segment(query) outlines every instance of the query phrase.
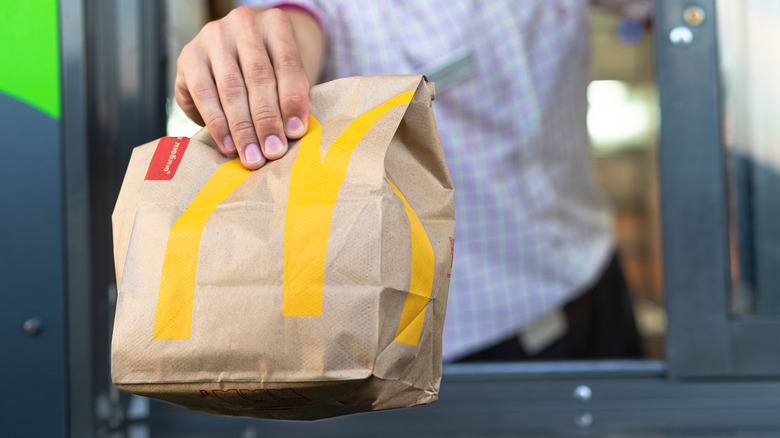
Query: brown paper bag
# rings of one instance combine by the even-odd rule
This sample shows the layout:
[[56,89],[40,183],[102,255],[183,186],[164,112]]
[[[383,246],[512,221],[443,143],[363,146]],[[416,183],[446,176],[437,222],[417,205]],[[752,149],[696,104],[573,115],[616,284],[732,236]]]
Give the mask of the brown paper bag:
[[441,339],[453,251],[454,221],[453,190],[431,108],[432,86],[421,76],[349,77],[312,88],[310,131],[301,141],[291,142],[288,154],[254,172],[244,169],[238,160],[220,153],[204,128],[191,139],[169,137],[135,148],[113,215],[115,257],[119,292],[112,346],[112,380],[117,387],[131,393],[158,398],[184,407],[218,414],[291,419],[316,419],[358,412],[420,405],[436,401],[441,374]]

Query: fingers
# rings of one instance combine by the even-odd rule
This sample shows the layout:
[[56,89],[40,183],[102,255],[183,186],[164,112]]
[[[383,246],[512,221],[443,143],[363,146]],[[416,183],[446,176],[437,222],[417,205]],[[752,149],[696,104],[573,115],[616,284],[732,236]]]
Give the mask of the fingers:
[[309,82],[299,52],[290,18],[285,12],[275,9],[266,12],[265,40],[273,65],[276,78],[278,98],[287,137],[296,139],[302,137],[308,128],[309,112]]
[[288,145],[287,138],[301,138],[306,131],[309,113],[308,93],[309,85],[296,45],[290,20],[286,13],[276,8],[265,12],[262,16],[256,19],[263,30],[262,38],[237,40],[237,50],[248,92],[250,108],[257,135],[261,142],[263,154],[269,159],[278,159],[286,153]]
[[229,154],[237,153],[232,139],[226,117],[223,111],[217,88],[212,75],[208,60],[205,56],[187,56],[192,48],[185,47],[179,59],[177,77],[175,85],[175,93],[178,103],[185,113],[194,121],[207,127],[212,137],[224,153]]
[[287,138],[300,138],[306,133],[309,118],[308,79],[301,60],[290,20],[285,11],[269,10],[258,15],[248,7],[234,9],[225,19],[207,24],[195,39],[184,48],[179,58],[175,90],[176,98],[184,112],[195,121],[205,125],[222,151],[227,154],[238,153],[244,166],[250,169],[258,169],[269,159],[278,159],[286,153],[288,146]]
[[222,108],[226,117],[232,139],[243,164],[250,169],[257,169],[266,163],[266,157],[261,151],[261,145],[256,133],[255,124],[250,109],[246,85],[234,51],[222,43],[221,38],[216,36],[212,40],[214,47],[210,49],[209,56],[212,62],[212,67]]
[[[248,114],[250,114],[256,137],[260,140],[263,155],[268,159],[276,159],[282,157],[287,150],[287,139],[284,131],[276,87],[276,73],[265,48],[262,35],[255,38],[244,38],[237,40],[237,53],[243,75],[243,80],[246,85],[249,105]],[[251,20],[254,25],[255,18],[238,16],[235,20]]]
[[191,95],[186,85],[186,80],[182,70],[178,69],[174,87],[174,91],[177,102],[187,116],[196,123],[202,126],[205,125],[199,113]]

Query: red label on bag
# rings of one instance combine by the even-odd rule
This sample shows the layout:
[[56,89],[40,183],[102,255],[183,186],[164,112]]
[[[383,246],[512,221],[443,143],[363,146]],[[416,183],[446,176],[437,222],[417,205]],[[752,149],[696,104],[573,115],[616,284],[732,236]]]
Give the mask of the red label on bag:
[[159,141],[151,161],[146,175],[145,180],[154,180],[158,181],[171,180],[175,174],[177,169],[186,149],[190,139],[186,137],[163,137]]

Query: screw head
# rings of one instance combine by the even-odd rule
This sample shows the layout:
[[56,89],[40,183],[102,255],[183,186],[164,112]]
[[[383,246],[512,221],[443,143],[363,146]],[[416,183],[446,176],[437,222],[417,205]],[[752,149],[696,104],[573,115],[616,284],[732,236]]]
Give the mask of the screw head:
[[684,26],[679,26],[672,29],[669,34],[669,39],[672,44],[677,47],[684,47],[688,46],[692,43],[693,39],[693,35],[692,31],[688,28]]
[[27,320],[23,323],[23,330],[30,336],[35,336],[39,334],[42,330],[42,322],[40,318],[34,317],[36,318],[31,318]]
[[585,412],[575,415],[575,423],[579,428],[583,429],[587,429],[592,425],[593,421],[593,415],[589,412]]
[[580,385],[575,388],[573,392],[573,397],[577,400],[581,400],[579,401],[585,402],[589,401],[592,397],[592,390],[586,385]]
[[683,12],[683,18],[685,22],[692,26],[697,26],[701,25],[706,17],[706,13],[701,7],[697,6],[688,6]]

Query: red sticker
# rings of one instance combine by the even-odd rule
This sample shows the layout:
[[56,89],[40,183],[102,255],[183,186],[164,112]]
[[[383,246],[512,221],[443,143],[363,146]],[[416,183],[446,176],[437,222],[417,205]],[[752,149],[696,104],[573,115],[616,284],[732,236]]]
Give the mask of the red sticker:
[[146,175],[145,180],[154,180],[158,181],[171,180],[175,174],[177,169],[186,149],[190,139],[186,137],[163,137],[159,141],[151,161]]

